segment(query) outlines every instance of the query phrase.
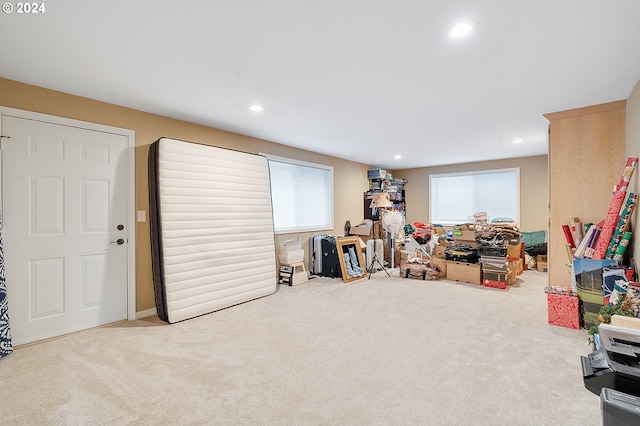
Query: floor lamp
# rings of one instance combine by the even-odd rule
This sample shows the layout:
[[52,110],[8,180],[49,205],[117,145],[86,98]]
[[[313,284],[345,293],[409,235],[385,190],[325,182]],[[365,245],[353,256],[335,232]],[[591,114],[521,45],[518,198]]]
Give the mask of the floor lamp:
[[[377,209],[388,209],[394,207],[390,200],[388,193],[384,192],[374,193],[374,195],[370,206],[375,216]],[[375,248],[375,243],[373,247],[374,251],[374,255],[373,253],[371,264],[368,269],[369,275],[369,279],[373,271],[376,263],[390,276],[389,272],[383,266],[378,258],[378,254]],[[379,217],[382,218],[382,213],[384,212],[380,212]]]

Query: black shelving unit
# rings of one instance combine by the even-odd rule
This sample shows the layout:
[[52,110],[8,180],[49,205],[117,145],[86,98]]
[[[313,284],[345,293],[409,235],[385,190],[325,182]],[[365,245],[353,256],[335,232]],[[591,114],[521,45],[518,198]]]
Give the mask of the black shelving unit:
[[[364,215],[365,219],[370,219],[375,221],[380,219],[379,212],[373,213],[370,205],[375,193],[383,192],[387,192],[393,205],[393,210],[399,211],[406,216],[406,208],[405,191],[404,186],[407,180],[403,179],[396,179],[392,178],[384,172],[385,178],[369,178],[369,191],[367,191],[363,194],[364,202]],[[372,171],[369,171],[369,176],[373,175]]]

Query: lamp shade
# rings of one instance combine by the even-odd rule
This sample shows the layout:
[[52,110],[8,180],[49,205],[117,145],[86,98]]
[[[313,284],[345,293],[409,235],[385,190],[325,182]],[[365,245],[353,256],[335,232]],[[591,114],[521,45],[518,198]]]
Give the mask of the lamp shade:
[[372,206],[370,207],[383,208],[389,208],[393,207],[393,205],[390,200],[389,195],[388,193],[384,192],[374,194],[372,201]]

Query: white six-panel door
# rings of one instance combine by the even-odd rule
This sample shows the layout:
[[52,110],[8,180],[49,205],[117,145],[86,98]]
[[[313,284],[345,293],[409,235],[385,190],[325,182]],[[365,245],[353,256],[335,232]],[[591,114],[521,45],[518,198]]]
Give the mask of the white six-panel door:
[[127,318],[129,238],[132,231],[127,216],[127,136],[36,120],[2,115],[2,202],[6,273],[11,331],[15,345],[31,342]]

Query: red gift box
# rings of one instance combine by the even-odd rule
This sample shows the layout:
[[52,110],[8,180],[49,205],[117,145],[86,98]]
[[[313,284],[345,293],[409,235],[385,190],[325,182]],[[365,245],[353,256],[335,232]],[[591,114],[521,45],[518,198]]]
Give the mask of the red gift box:
[[551,293],[547,293],[548,307],[548,323],[569,328],[579,329],[580,327],[579,298],[575,295]]
[[486,279],[483,280],[483,285],[486,287],[505,289],[507,288],[507,281],[501,281]]

